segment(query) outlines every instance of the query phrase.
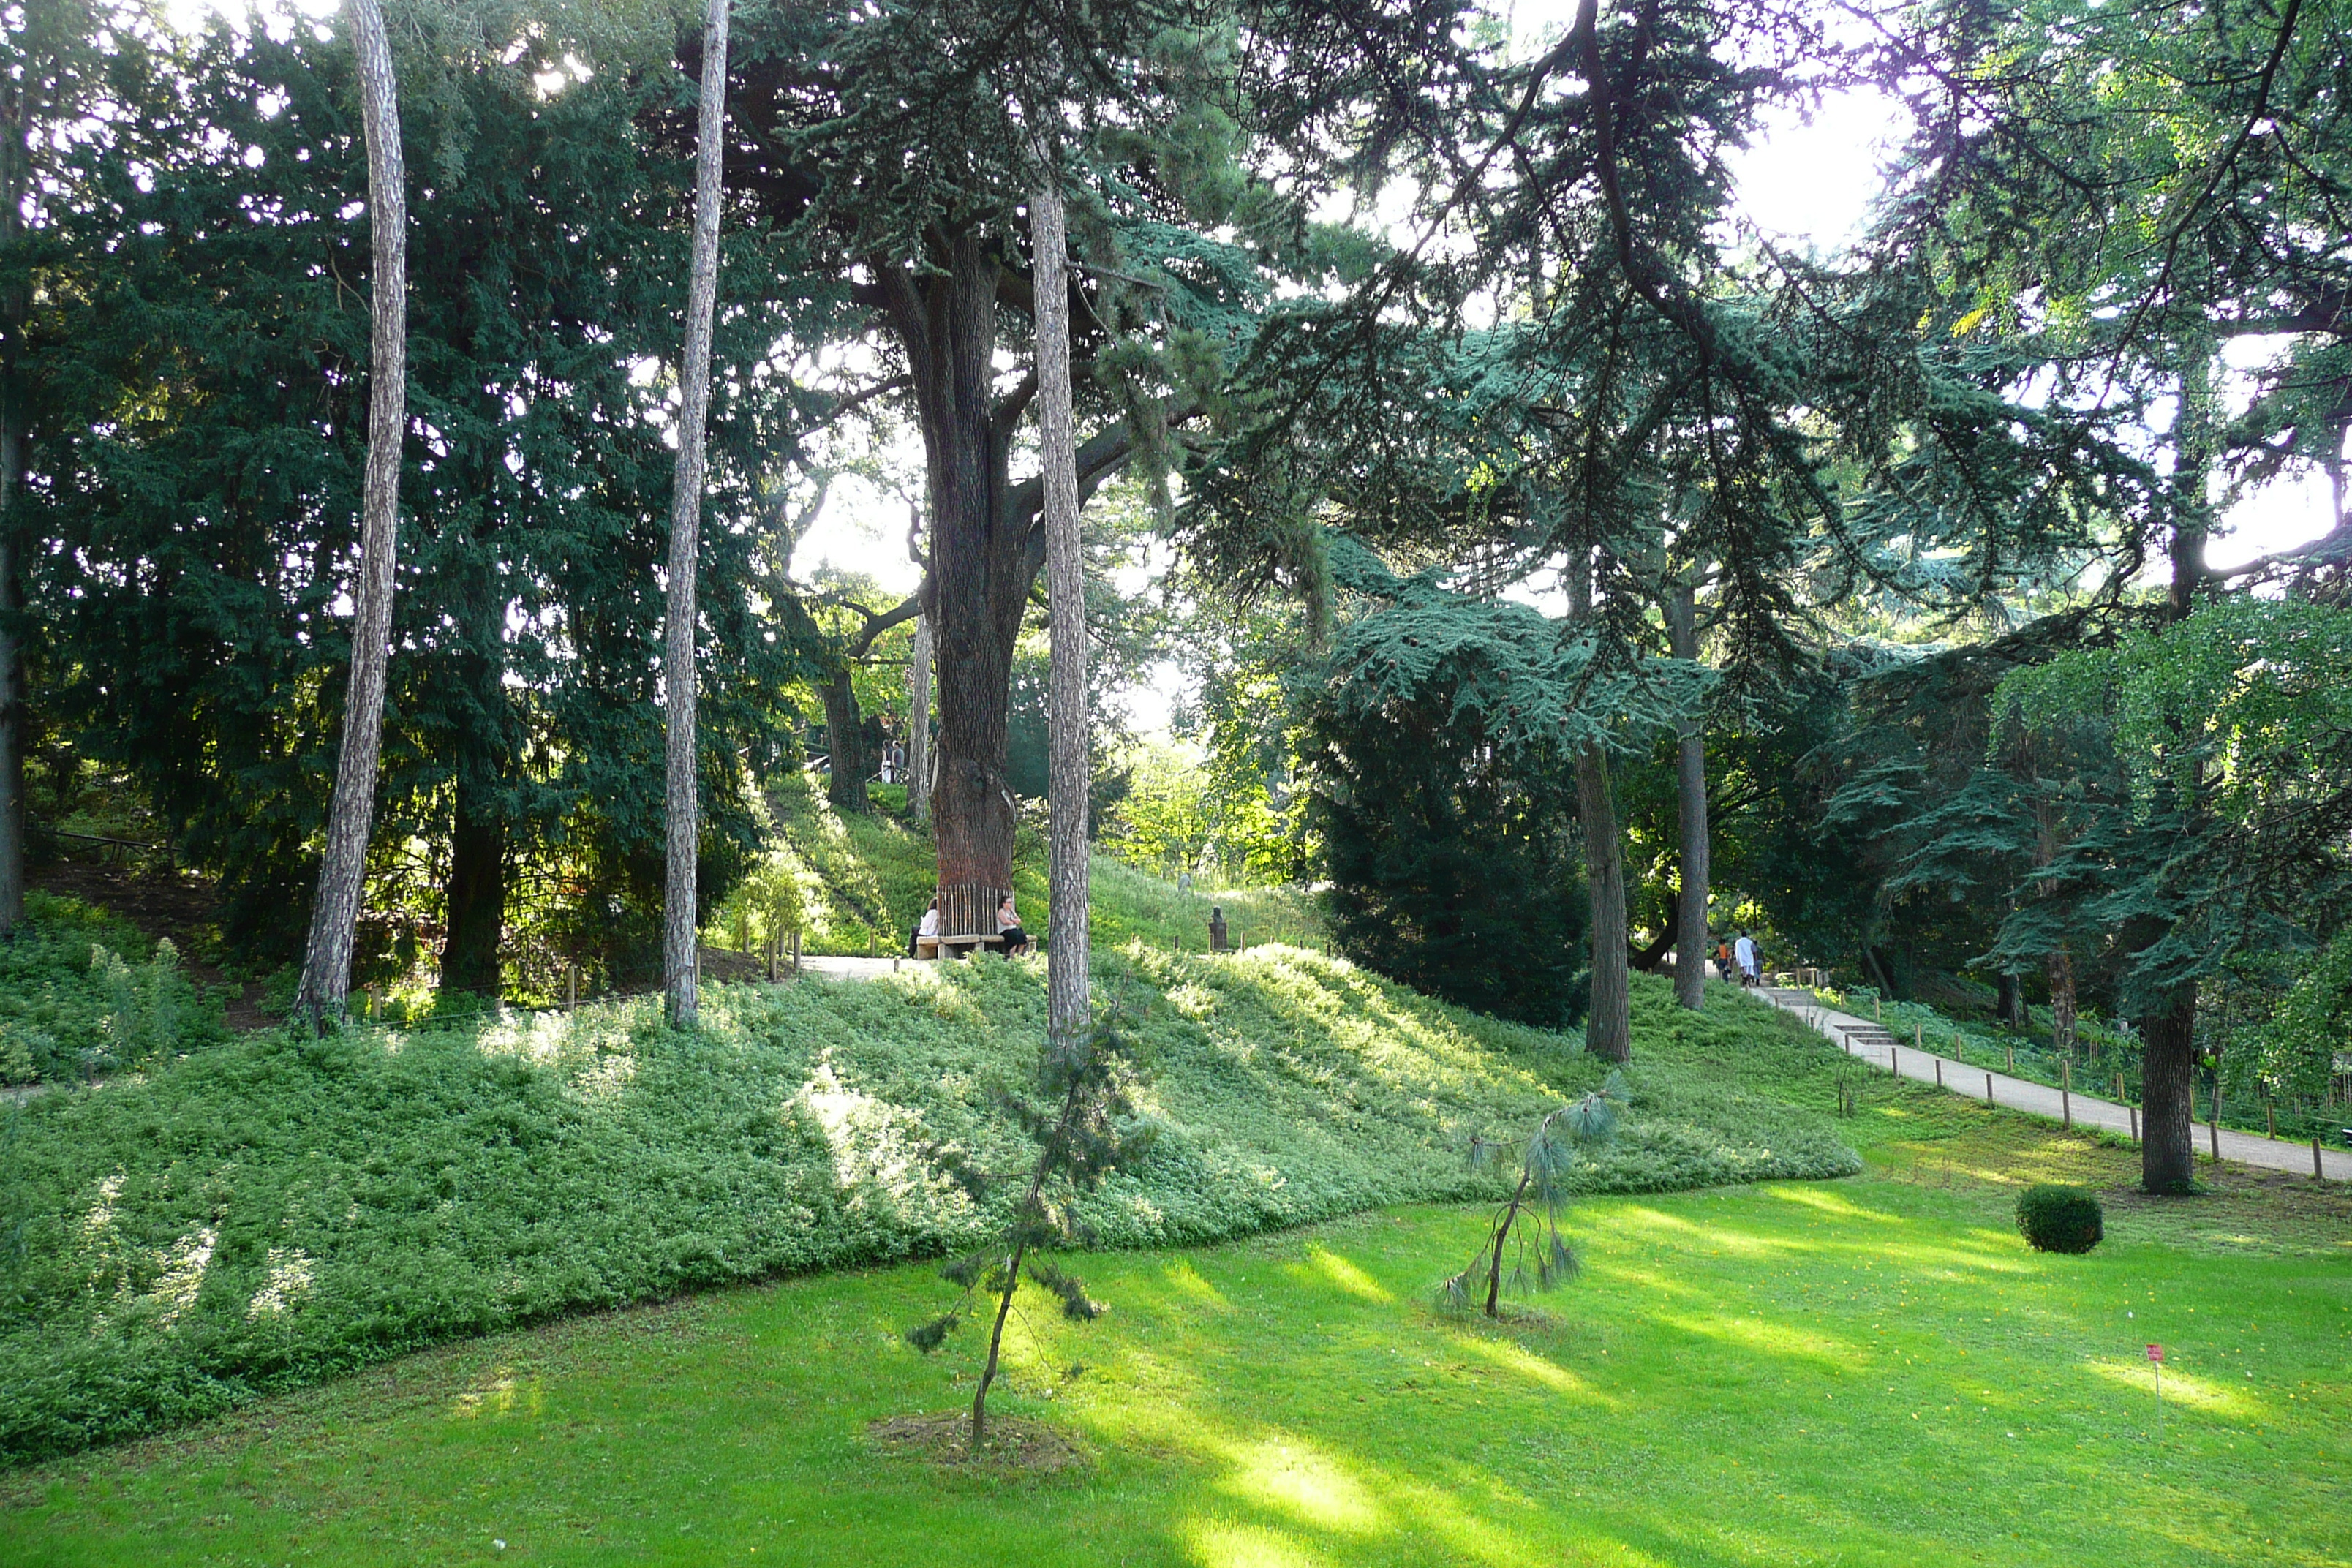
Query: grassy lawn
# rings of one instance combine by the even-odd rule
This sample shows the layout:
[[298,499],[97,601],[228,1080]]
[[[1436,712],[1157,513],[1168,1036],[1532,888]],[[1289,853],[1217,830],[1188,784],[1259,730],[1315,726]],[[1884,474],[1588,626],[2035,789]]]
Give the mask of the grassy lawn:
[[[1474,1247],[1481,1210],[1414,1205],[1215,1247],[1089,1257],[1083,1269],[1111,1313],[1080,1329],[1034,1312],[1010,1333],[1013,1388],[995,1408],[1054,1423],[1088,1454],[1079,1469],[1028,1478],[942,1467],[879,1450],[866,1435],[876,1418],[954,1408],[966,1398],[978,1342],[961,1338],[928,1362],[896,1338],[946,1294],[927,1266],[814,1277],[508,1334],[424,1354],[179,1434],[0,1478],[0,1560],[14,1563],[2338,1563],[2352,1560],[2352,1444],[2340,1415],[2352,1387],[2352,1255],[2345,1201],[2296,1182],[2237,1181],[2210,1198],[2120,1213],[2109,1243],[2082,1259],[2028,1253],[2007,1217],[2018,1168],[2122,1181],[2122,1152],[1980,1110],[1941,1123],[1934,1101],[1890,1097],[1858,1118],[1872,1169],[1857,1180],[1585,1200],[1572,1224],[1588,1254],[1584,1277],[1501,1330],[1433,1310],[1429,1288]],[[2168,1351],[2161,1426],[2141,1348],[2153,1338]]]

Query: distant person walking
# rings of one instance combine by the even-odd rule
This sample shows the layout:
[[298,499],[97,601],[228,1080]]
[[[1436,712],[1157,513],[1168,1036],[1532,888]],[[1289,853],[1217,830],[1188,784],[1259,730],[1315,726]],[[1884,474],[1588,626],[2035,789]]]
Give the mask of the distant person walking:
[[1734,944],[1734,956],[1739,973],[1739,982],[1744,985],[1755,985],[1759,980],[1759,958],[1755,941],[1742,929]]

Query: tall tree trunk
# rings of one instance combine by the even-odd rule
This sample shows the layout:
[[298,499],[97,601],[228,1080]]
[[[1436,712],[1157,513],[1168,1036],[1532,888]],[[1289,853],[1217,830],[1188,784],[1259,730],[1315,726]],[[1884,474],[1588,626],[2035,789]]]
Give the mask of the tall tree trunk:
[[453,818],[450,872],[446,895],[446,927],[439,977],[443,988],[495,994],[501,989],[500,954],[507,895],[507,822],[498,799],[497,781],[469,768],[458,773]]
[[[23,290],[11,287],[0,300],[0,939],[11,934],[24,915],[26,837],[25,757],[28,729],[24,662],[15,622],[23,606],[17,581],[20,566],[14,504],[20,488],[23,433],[17,379],[20,341],[30,309]],[[0,79],[0,248],[12,250],[22,236],[22,209],[29,163],[24,82]]]
[[[2142,1079],[2143,1190],[2152,1194],[2184,1194],[2194,1190],[2193,1092],[2197,985],[2192,981],[2164,989],[2142,1019]],[[2204,574],[2210,508],[2207,491],[2211,447],[2210,346],[2192,342],[2184,345],[2179,415],[2174,426],[2176,457],[2169,494],[2173,530],[2168,550],[2170,571],[2166,619],[2178,622],[2191,614]],[[2135,921],[2126,927],[2125,946],[2134,955],[2150,951],[2168,933],[2162,921]],[[2191,784],[2189,798],[2173,803],[2179,813],[2183,837],[2194,834],[2202,810],[2200,787]]]
[[698,810],[697,763],[696,581],[701,497],[704,483],[711,342],[719,257],[719,223],[724,151],[722,138],[728,65],[729,0],[710,0],[706,21],[698,132],[697,190],[681,384],[679,441],[675,470],[667,587],[664,692],[666,730],[666,879],[663,955],[667,1015],[674,1026],[691,1029],[698,1022]]
[[1037,151],[1046,176],[1031,198],[1038,394],[1051,641],[1049,688],[1050,943],[1048,957],[1049,1037],[1065,1049],[1073,1048],[1090,1029],[1088,809],[1090,752],[1085,591],[1069,353],[1064,206],[1051,151],[1041,144]]
[[11,395],[0,391],[0,940],[10,936],[23,918],[25,888],[26,810],[24,754],[28,729],[23,658],[12,624],[21,608],[16,544],[16,523],[11,514],[21,459],[21,444]]
[[1620,830],[1606,754],[1596,743],[1580,751],[1576,764],[1580,814],[1585,840],[1591,927],[1591,989],[1587,1027],[1587,1049],[1594,1055],[1618,1063],[1630,1060],[1630,986],[1627,940],[1628,921]]
[[[1591,962],[1591,983],[1586,1030],[1587,1050],[1605,1059],[1622,1062],[1630,1059],[1630,989],[1627,910],[1621,835],[1606,753],[1597,742],[1581,748],[1575,760],[1579,815],[1587,861]],[[1585,559],[1567,574],[1572,620],[1588,618],[1593,611],[1592,562]]]
[[[1703,1010],[1711,884],[1711,840],[1703,722],[1686,718],[1677,726],[1677,776],[1681,844],[1680,878],[1675,922],[1675,991],[1678,1004],[1691,1010]],[[1670,652],[1676,659],[1696,659],[1696,587],[1686,583],[1677,586],[1666,606]]]
[[894,331],[905,351],[926,448],[931,595],[940,724],[932,789],[941,931],[948,934],[992,933],[996,903],[1009,889],[1016,816],[1005,772],[1012,656],[1039,561],[1032,552],[1027,510],[1010,505],[1009,447],[1018,405],[997,407],[992,390],[1002,266],[983,236],[965,231],[939,237],[940,268],[919,277],[883,260],[874,264]]
[[818,689],[826,715],[829,753],[827,799],[836,809],[862,816],[871,808],[866,777],[872,770],[864,728],[864,719],[855,690],[852,667],[845,665],[839,673],[828,679]]
[[2196,988],[2191,984],[2175,991],[2163,1011],[2142,1020],[2143,1068],[2140,1121],[2143,1144],[2143,1189],[2150,1194],[2179,1194],[2192,1192],[2195,1186],[2193,1107],[2194,1035],[2197,1012]]
[[908,809],[913,821],[925,821],[930,816],[929,790],[932,760],[929,731],[932,663],[932,617],[927,614],[918,617],[908,672],[909,718],[907,753]]
[[315,1029],[344,1015],[378,773],[397,543],[397,510],[405,391],[405,203],[396,79],[379,0],[351,0],[369,170],[370,233],[373,259],[369,429],[350,683],[318,890],[294,1011]]
[[2046,964],[2052,1002],[2053,1049],[2070,1058],[2074,1054],[2077,1038],[2077,996],[2071,956],[2065,949],[2060,948],[2048,955]]

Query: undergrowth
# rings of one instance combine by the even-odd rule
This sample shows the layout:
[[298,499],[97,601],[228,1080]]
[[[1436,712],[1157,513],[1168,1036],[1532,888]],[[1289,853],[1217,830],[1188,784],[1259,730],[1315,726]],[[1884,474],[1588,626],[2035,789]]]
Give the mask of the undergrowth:
[[[948,1251],[997,1224],[947,1177],[947,1150],[983,1169],[1016,1163],[1024,1142],[997,1092],[1028,1073],[1045,1018],[1041,964],[988,960],[866,982],[709,987],[699,1036],[667,1031],[652,999],[414,1028],[353,1027],[321,1041],[258,1033],[133,1079],[19,1107],[0,1143],[0,1449],[16,1459],[66,1451],[208,1414],[412,1348],[508,1325],[731,1281]],[[1079,1216],[1102,1245],[1137,1247],[1229,1237],[1403,1201],[1489,1197],[1496,1179],[1463,1160],[1471,1134],[1520,1128],[1602,1072],[1569,1037],[1457,1012],[1304,949],[1271,948],[1235,957],[1180,956],[1138,945],[1097,956],[1097,991],[1134,1011],[1158,1137],[1150,1162],[1089,1197]],[[1622,1138],[1575,1175],[1582,1192],[1650,1192],[1761,1178],[1840,1175],[1859,1166],[1826,1116],[1772,1097],[1773,1077],[1800,1075],[1801,1043],[1776,1012],[1726,999],[1694,1018],[1646,976],[1638,983],[1633,1105]],[[1741,1062],[1765,1075],[1761,1093],[1736,1083]]]
[[125,1070],[149,1068],[179,1054],[218,1045],[229,1037],[221,1005],[185,977],[171,942],[152,942],[134,927],[76,901],[32,890],[26,894],[25,918],[0,947],[0,1084],[83,1082]]

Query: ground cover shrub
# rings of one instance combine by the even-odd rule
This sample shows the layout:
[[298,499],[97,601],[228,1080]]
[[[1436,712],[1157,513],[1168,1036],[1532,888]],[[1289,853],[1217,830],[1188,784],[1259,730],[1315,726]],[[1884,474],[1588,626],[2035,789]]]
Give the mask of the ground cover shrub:
[[[709,987],[701,1035],[668,1032],[652,999],[404,1028],[355,1027],[324,1040],[257,1033],[132,1079],[24,1105],[0,1145],[0,1233],[23,1238],[0,1262],[0,1452],[18,1458],[64,1451],[212,1412],[433,1342],[730,1281],[971,1248],[1006,1218],[967,1196],[929,1151],[950,1147],[979,1169],[1015,1169],[1034,1152],[999,1092],[1025,1079],[1045,1026],[1042,963],[991,960],[866,982]],[[1475,1130],[1529,1122],[1605,1076],[1571,1038],[1454,1010],[1304,949],[1187,957],[1139,947],[1098,955],[1097,991],[1129,1007],[1148,1080],[1137,1101],[1156,1129],[1151,1158],[1085,1196],[1077,1216],[1103,1246],[1139,1247],[1219,1239],[1406,1201],[1495,1197],[1497,1177],[1465,1169],[1460,1151]],[[1742,1091],[1701,1062],[1702,1052],[1767,1059],[1785,1047],[1777,1014],[1734,1000],[1663,1029],[1646,982],[1627,1123],[1618,1140],[1568,1180],[1575,1192],[1641,1192],[1854,1170],[1824,1115]]]
[[2016,1220],[2020,1232],[2035,1250],[2069,1254],[2087,1253],[2099,1244],[2104,1235],[2102,1208],[2095,1194],[2086,1188],[2072,1184],[2043,1183],[2028,1187],[2017,1199]]
[[26,894],[26,916],[9,941],[0,943],[0,1083],[76,1082],[151,1066],[177,1055],[216,1045],[229,1037],[218,998],[209,998],[183,973],[173,943],[151,942],[133,927],[79,902],[34,890]]

